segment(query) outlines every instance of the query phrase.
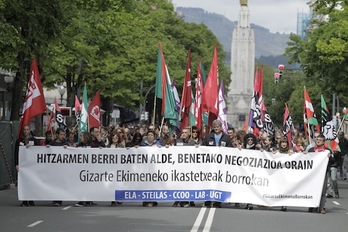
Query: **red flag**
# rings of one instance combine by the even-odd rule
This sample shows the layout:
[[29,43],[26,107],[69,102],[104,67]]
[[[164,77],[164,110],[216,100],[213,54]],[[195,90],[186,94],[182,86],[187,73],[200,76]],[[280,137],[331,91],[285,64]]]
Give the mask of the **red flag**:
[[288,107],[288,106],[285,102],[285,109],[283,121],[283,133],[288,139],[288,143],[290,150],[292,147],[292,136],[291,132],[293,125],[292,120]]
[[22,116],[19,129],[18,138],[21,136],[23,126],[28,125],[30,124],[30,120],[34,117],[45,112],[46,108],[46,104],[44,96],[40,77],[36,60],[36,58],[34,57],[31,68],[30,78],[29,79],[27,88],[26,95],[23,107]]
[[98,90],[95,96],[90,103],[88,107],[88,121],[89,129],[93,127],[100,127],[101,123],[101,116],[100,109],[101,105],[100,96],[100,90]]
[[186,67],[186,71],[185,75],[183,88],[182,92],[181,107],[180,111],[181,113],[181,123],[180,125],[181,129],[182,129],[188,126],[190,109],[192,103],[191,94],[192,96],[191,77],[191,49],[189,49],[188,55],[188,59]]
[[216,46],[215,44],[213,57],[210,69],[205,86],[204,85],[203,98],[203,105],[207,110],[209,113],[209,126],[211,125],[212,121],[216,119],[218,114],[218,59],[217,44]]
[[198,63],[197,73],[196,86],[195,99],[195,103],[194,112],[196,124],[198,129],[201,130],[202,130],[202,112],[203,114],[202,103],[203,85],[202,73],[201,68],[201,62]]
[[82,109],[82,106],[77,96],[75,94],[75,116],[76,114],[76,113],[80,113]]

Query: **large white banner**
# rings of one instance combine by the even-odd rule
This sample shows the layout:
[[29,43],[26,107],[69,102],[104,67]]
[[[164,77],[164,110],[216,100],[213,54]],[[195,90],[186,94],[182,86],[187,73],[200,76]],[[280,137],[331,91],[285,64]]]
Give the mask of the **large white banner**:
[[18,195],[20,200],[115,201],[202,201],[211,200],[224,202],[247,203],[269,206],[285,206],[318,207],[328,161],[327,153],[296,153],[291,155],[220,147],[198,147],[178,146],[168,148],[164,147],[116,148],[73,148],[32,146],[28,148],[20,146]]

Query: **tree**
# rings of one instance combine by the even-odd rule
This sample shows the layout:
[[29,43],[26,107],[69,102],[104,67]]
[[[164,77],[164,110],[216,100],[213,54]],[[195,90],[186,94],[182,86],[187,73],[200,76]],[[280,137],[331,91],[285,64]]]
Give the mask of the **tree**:
[[346,83],[348,83],[348,24],[348,10],[346,1],[322,0],[313,4],[316,15],[325,15],[327,19],[324,21],[312,20],[310,29],[307,40],[302,40],[297,36],[293,34],[290,36],[291,42],[287,45],[289,46],[286,50],[286,55],[291,55],[291,62],[299,62],[303,70],[307,77],[306,79],[314,83],[318,84],[322,93],[327,96],[331,96],[334,92],[340,97],[341,103],[347,104],[346,87]]
[[19,110],[22,104],[21,98],[24,85],[29,75],[30,65],[35,54],[40,64],[41,55],[48,45],[50,41],[58,37],[60,33],[60,25],[66,21],[66,13],[69,12],[66,7],[65,1],[57,0],[48,1],[44,0],[19,0],[14,2],[9,0],[2,0],[0,7],[1,27],[4,29],[5,35],[0,41],[0,45],[1,53],[0,58],[2,67],[16,72],[16,76],[14,82],[12,106],[11,116],[11,120],[19,120]]
[[[209,68],[214,45],[218,40],[206,26],[186,23],[175,13],[173,4],[165,0],[150,0],[146,1],[128,0],[109,0],[105,1],[89,0],[65,1],[25,1],[21,0],[11,5],[9,0],[2,0],[6,4],[0,6],[0,19],[4,23],[0,26],[9,38],[4,39],[0,38],[0,42],[2,67],[18,71],[19,74],[15,84],[15,96],[21,97],[22,86],[27,77],[32,57],[36,55],[39,62],[44,87],[53,88],[57,82],[65,82],[67,86],[67,106],[73,106],[75,94],[79,95],[82,82],[86,79],[91,95],[99,88],[103,97],[125,107],[134,107],[142,100],[139,91],[141,79],[144,84],[144,89],[150,88],[155,82],[157,45],[161,40],[171,76],[175,79],[179,91],[183,82],[188,47],[192,48],[193,65],[203,57],[205,64],[205,69]],[[224,53],[220,44],[219,49],[219,70],[220,76],[228,86],[230,73],[224,62]],[[14,116],[20,113],[13,111]]]

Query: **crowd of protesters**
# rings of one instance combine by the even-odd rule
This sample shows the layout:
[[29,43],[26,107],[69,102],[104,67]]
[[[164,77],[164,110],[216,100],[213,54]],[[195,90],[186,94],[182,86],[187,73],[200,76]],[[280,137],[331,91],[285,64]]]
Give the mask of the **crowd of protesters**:
[[[308,143],[303,131],[292,130],[292,141],[288,141],[287,137],[283,135],[281,131],[276,130],[273,136],[261,131],[258,137],[251,133],[247,133],[243,130],[236,130],[233,128],[228,128],[227,133],[222,132],[222,123],[218,120],[214,120],[211,131],[201,131],[195,126],[183,128],[181,131],[177,131],[170,133],[168,126],[164,125],[161,127],[157,125],[127,125],[119,126],[111,125],[99,128],[94,127],[88,132],[81,133],[78,139],[78,133],[75,128],[67,129],[66,130],[58,129],[54,135],[49,130],[45,135],[45,140],[39,141],[34,138],[30,132],[29,126],[23,126],[22,137],[16,141],[15,152],[15,164],[18,172],[18,149],[20,145],[28,146],[33,145],[58,146],[83,147],[99,147],[118,148],[148,146],[220,146],[265,151],[275,153],[285,153],[290,155],[296,152],[304,153],[314,151],[321,151],[328,148],[324,147],[325,137],[321,134],[315,131],[312,143]],[[319,208],[309,208],[309,212],[316,212],[325,213],[325,201],[326,197],[334,197],[339,198],[337,179],[337,174],[339,170],[341,180],[346,180],[348,167],[348,140],[342,131],[338,135],[341,152],[331,152],[321,199]],[[179,206],[184,207],[196,206],[194,202],[174,202],[173,207]],[[221,202],[216,202],[208,201],[203,204],[207,207],[221,207]],[[34,201],[23,201],[20,206],[35,206]],[[79,206],[93,205],[93,202],[85,202],[81,201],[74,205]],[[151,207],[157,205],[157,202],[143,202],[143,206]],[[62,201],[52,201],[53,206],[60,206]],[[250,210],[253,209],[252,204],[245,203],[245,208]],[[286,206],[282,206],[280,210],[287,211]],[[111,206],[122,203],[113,201]],[[330,183],[328,190],[327,188],[326,181]],[[235,206],[240,208],[240,204],[236,203]]]

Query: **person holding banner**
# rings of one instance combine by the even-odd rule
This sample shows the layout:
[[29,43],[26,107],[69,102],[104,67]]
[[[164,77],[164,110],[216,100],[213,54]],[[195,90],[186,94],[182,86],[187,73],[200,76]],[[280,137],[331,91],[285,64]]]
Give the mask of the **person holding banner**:
[[[261,146],[257,143],[257,139],[256,136],[252,133],[249,133],[244,136],[243,149],[258,150]],[[253,205],[249,203],[247,203],[245,207],[245,209],[253,210]]]
[[202,142],[200,138],[200,133],[199,129],[195,126],[192,126],[192,133],[191,138],[195,143],[195,145],[200,145]]
[[77,147],[76,134],[74,132],[70,132],[68,136],[68,143],[70,147]]
[[[39,141],[37,140],[32,136],[31,135],[30,126],[28,125],[24,125],[22,131],[22,133],[21,137],[16,140],[15,145],[14,155],[15,161],[15,166],[18,173],[19,171],[19,146],[26,146],[39,145]],[[19,205],[22,206],[35,206],[35,202],[33,201],[21,201],[23,202]]]
[[135,132],[137,133],[134,133],[132,140],[126,143],[126,147],[128,148],[133,147],[139,147],[141,145],[143,138],[142,134],[139,132]]
[[244,140],[244,144],[243,142],[244,148],[245,149],[255,150],[259,150],[261,149],[261,145],[259,144],[258,143],[257,139],[255,135],[251,133],[249,133],[245,135]]
[[[125,148],[125,141],[122,141],[122,135],[118,133],[114,133],[116,134],[111,135],[109,139],[110,142],[109,143],[107,146],[109,148]],[[120,202],[112,201],[111,204],[112,207],[116,206],[116,202],[118,204],[122,204],[122,202]]]
[[125,146],[125,141],[122,140],[122,136],[120,134],[116,133],[115,134],[111,134],[110,138],[109,139],[110,142],[109,143],[107,147],[112,148],[124,148]]
[[[66,137],[66,133],[64,129],[60,128],[58,128],[56,132],[56,139],[52,141],[49,145],[46,145],[47,147],[52,146],[64,146],[65,149],[69,144],[65,138]],[[60,206],[62,205],[62,201],[53,201],[52,204],[54,206]]]
[[[212,122],[212,124],[213,132],[212,132],[205,137],[202,143],[202,146],[216,146],[229,147],[233,147],[232,142],[229,136],[222,131],[222,122],[217,119]],[[210,208],[213,207],[221,208],[221,202],[207,201],[203,205]]]
[[235,139],[234,141],[232,140],[233,147],[235,147],[241,150],[243,148],[244,144],[243,145],[244,141],[244,137],[246,136],[246,132],[243,130],[238,130],[235,134]]
[[[147,138],[142,141],[141,146],[149,146],[149,147],[153,146],[157,146],[161,147],[161,145],[158,140],[155,140],[155,132],[151,130],[148,130],[146,136],[147,134]],[[157,206],[159,204],[156,202],[143,202],[142,206],[147,207]]]
[[95,148],[106,147],[106,146],[102,139],[103,139],[100,133],[100,132],[99,128],[95,127],[91,127],[93,128],[90,128],[90,133],[92,137],[92,140],[90,146]]
[[53,133],[50,129],[49,131],[46,131],[45,134],[45,139],[43,145],[49,145],[49,143],[53,141]]
[[[79,142],[77,146],[78,147],[82,147],[86,148],[90,147],[90,144],[92,140],[92,138],[89,132],[82,132],[80,135]],[[77,207],[81,207],[87,205],[91,205],[90,202],[86,201],[80,201],[74,205]]]
[[[195,141],[192,140],[190,134],[190,129],[188,128],[183,128],[181,133],[180,138],[175,140],[175,146],[196,146]],[[177,207],[179,205],[182,207],[186,207],[184,208],[191,206],[195,206],[194,202],[192,200],[191,202],[187,201],[175,201],[173,205],[173,207]]]
[[[293,152],[294,151],[290,150],[289,145],[288,137],[284,136],[282,136],[278,143],[279,143],[278,145],[279,149],[278,151],[283,154],[287,154],[291,155]],[[282,206],[280,210],[283,211],[287,211],[287,207],[286,206]]]
[[294,139],[295,143],[293,149],[294,152],[304,152],[306,150],[305,141],[304,139],[300,137],[297,137]]
[[325,136],[322,134],[318,134],[315,139],[315,145],[308,150],[308,152],[317,152],[328,151],[328,154],[329,160],[325,176],[322,191],[319,207],[320,208],[310,208],[309,207],[308,212],[314,212],[316,211],[322,214],[324,214],[326,213],[325,209],[326,195],[327,185],[328,177],[328,173],[330,169],[331,163],[335,162],[334,158],[332,155],[332,154],[331,150],[325,147]]

